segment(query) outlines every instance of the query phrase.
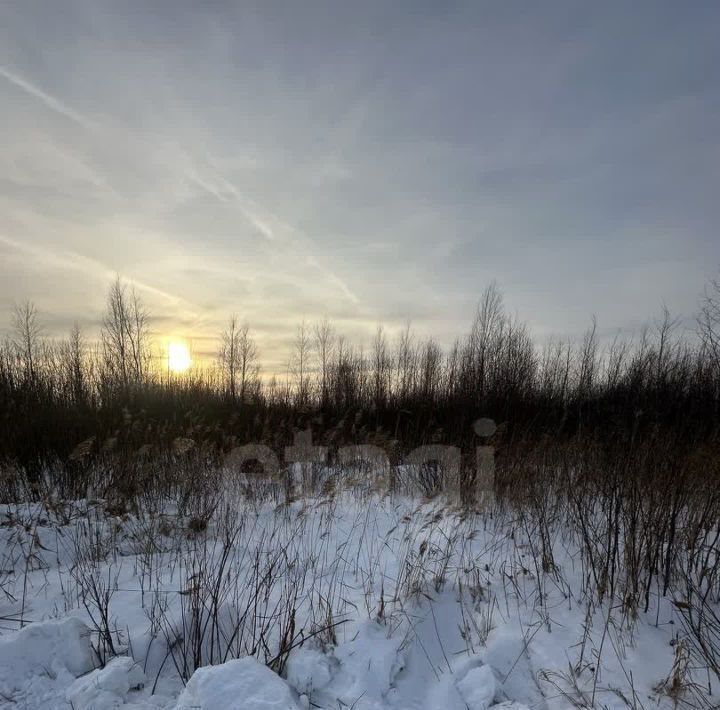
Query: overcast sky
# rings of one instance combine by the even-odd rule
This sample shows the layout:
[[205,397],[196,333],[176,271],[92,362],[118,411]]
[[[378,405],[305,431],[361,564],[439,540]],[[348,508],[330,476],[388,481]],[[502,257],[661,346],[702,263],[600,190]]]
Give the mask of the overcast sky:
[[211,338],[232,310],[248,320],[258,334],[264,363],[280,362],[297,321],[328,315],[347,335],[367,339],[379,320],[394,329],[410,318],[418,330],[442,340],[466,329],[481,291],[494,278],[509,304],[540,336],[580,334],[595,312],[603,329],[636,327],[665,303],[674,311],[691,316],[706,278],[718,272],[720,247],[720,2],[704,2],[327,2],[63,1],[3,0],[0,10],[0,325],[6,327],[13,301],[35,300],[50,334],[61,334],[76,318],[91,330],[101,314],[107,285],[116,272],[135,284],[152,310],[158,335],[191,338],[198,353],[212,348]]

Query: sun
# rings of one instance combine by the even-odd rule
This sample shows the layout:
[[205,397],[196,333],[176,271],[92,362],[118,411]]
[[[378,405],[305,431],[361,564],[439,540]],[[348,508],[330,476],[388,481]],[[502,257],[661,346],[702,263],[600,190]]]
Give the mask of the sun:
[[192,363],[189,348],[184,342],[169,342],[167,350],[167,359],[168,369],[175,374],[179,374],[188,370]]

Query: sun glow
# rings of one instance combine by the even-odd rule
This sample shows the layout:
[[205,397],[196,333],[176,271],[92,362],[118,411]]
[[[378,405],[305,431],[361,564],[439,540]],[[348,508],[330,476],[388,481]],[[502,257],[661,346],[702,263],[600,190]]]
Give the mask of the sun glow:
[[167,360],[168,368],[172,373],[179,374],[188,370],[192,363],[189,348],[185,343],[179,342],[169,342],[167,349]]

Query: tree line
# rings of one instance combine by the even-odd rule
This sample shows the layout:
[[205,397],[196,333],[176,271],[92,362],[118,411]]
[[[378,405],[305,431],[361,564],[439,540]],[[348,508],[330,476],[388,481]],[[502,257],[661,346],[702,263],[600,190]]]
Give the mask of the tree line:
[[504,431],[522,437],[571,436],[584,430],[628,438],[651,427],[664,427],[694,439],[716,435],[720,386],[720,280],[708,282],[690,335],[665,308],[633,338],[616,337],[608,344],[601,343],[594,318],[580,343],[557,339],[538,346],[525,323],[507,314],[499,288],[492,284],[482,294],[470,330],[445,349],[433,338],[417,338],[409,324],[393,339],[380,324],[367,350],[347,340],[328,319],[298,325],[285,372],[262,378],[259,348],[248,323],[233,314],[220,334],[216,361],[173,377],[153,355],[152,316],[136,291],[118,278],[109,287],[99,340],[90,343],[76,325],[63,342],[45,338],[39,312],[31,302],[14,308],[10,335],[0,347],[0,460],[39,469],[50,461],[65,461],[79,442],[94,436],[96,449],[107,438],[137,447],[150,444],[159,446],[177,436],[190,436],[219,451],[242,439],[284,444],[298,427],[312,426],[316,437],[340,444],[365,438],[407,448],[426,443],[471,443],[473,420],[483,415],[506,423]]

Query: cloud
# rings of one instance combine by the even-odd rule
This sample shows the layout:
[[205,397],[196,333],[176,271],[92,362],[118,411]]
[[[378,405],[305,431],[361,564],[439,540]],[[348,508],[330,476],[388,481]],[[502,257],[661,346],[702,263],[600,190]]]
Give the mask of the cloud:
[[42,90],[30,82],[13,72],[0,65],[0,76],[16,87],[19,88],[27,94],[38,100],[53,111],[83,127],[89,130],[95,130],[96,126],[91,120]]
[[[269,2],[241,8],[192,4],[170,14],[101,0],[74,0],[65,7],[0,3],[0,80],[4,129],[0,141],[0,299],[0,311],[26,290],[42,291],[45,303],[66,313],[100,312],[107,283],[118,272],[134,279],[162,329],[213,338],[228,313],[237,311],[257,329],[266,361],[281,362],[295,322],[329,315],[348,336],[366,337],[378,321],[397,325],[410,316],[417,331],[447,342],[467,325],[484,285],[497,278],[512,309],[543,333],[581,333],[593,311],[602,325],[622,327],[647,317],[649,305],[666,300],[674,312],[691,312],[703,281],[717,268],[716,230],[720,221],[718,141],[720,48],[714,35],[720,11],[714,2],[688,8],[666,4],[652,12],[601,4],[589,14],[561,0],[522,12],[464,3],[445,6],[367,3],[322,11],[313,5],[281,10]],[[681,265],[675,279],[659,264]]]
[[330,271],[319,264],[317,260],[312,256],[307,256],[307,264],[316,269],[324,276],[335,286],[337,287],[346,298],[354,304],[359,304],[360,300],[358,296],[350,290],[347,284]]
[[248,205],[248,200],[242,196],[232,184],[220,177],[219,178],[220,186],[216,187],[207,179],[194,171],[189,171],[188,176],[189,180],[200,187],[223,203],[231,199],[251,225],[252,224],[260,234],[270,241],[274,241],[275,237],[274,231],[269,224],[267,218],[263,218],[259,216],[257,207],[252,207]]
[[[22,242],[0,235],[0,243],[26,255],[31,260],[34,267],[42,267],[52,269],[70,270],[82,273],[105,284],[109,283],[117,274],[101,262],[70,250],[64,249],[59,250],[48,248],[47,246]],[[123,276],[123,280],[142,291],[154,296],[158,296],[172,304],[186,303],[185,299],[141,280]]]

